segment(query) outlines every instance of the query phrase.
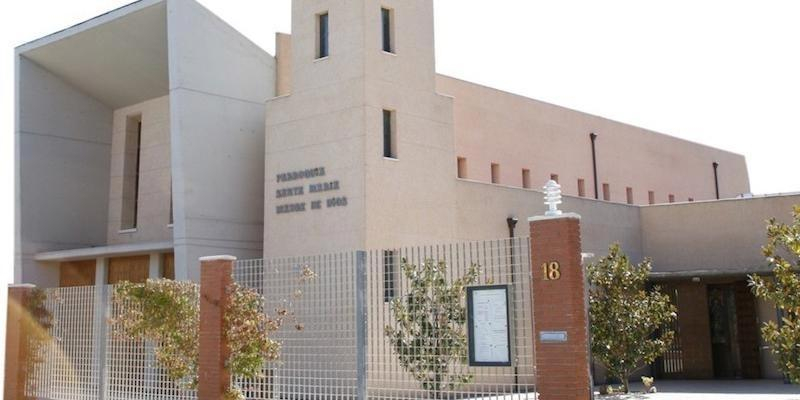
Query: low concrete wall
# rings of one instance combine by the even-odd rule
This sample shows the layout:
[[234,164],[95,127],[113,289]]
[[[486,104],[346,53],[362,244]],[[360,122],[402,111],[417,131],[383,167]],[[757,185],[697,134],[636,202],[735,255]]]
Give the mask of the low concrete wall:
[[695,271],[705,271],[731,274],[752,272],[768,268],[760,249],[766,242],[766,220],[774,216],[785,223],[791,219],[792,206],[800,203],[800,194],[794,195],[760,197],[754,198],[641,207],[641,225],[643,252],[653,259],[654,273],[669,273]]

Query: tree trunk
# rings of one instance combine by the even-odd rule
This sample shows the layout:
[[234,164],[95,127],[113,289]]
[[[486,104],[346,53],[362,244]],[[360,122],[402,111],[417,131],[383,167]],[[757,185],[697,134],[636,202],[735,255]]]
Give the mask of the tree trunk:
[[621,379],[622,383],[624,392],[626,394],[630,392],[629,387],[629,375],[626,371]]

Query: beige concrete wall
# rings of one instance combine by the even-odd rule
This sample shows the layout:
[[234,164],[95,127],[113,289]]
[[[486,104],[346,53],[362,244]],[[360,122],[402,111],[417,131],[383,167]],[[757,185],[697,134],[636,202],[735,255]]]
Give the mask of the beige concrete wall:
[[[436,88],[441,94],[453,95],[456,141],[456,156],[467,158],[467,178],[490,183],[490,164],[497,163],[500,167],[500,184],[522,186],[522,169],[530,169],[532,186],[540,186],[553,174],[557,174],[566,194],[578,195],[577,179],[585,179],[586,196],[594,197],[590,133],[597,133],[598,184],[601,200],[603,183],[610,184],[612,202],[626,202],[626,187],[633,188],[634,204],[648,204],[648,191],[655,191],[655,203],[668,203],[668,194],[674,194],[677,201],[687,201],[689,197],[699,200],[715,198],[712,162],[719,162],[720,195],[724,199],[750,191],[746,164],[743,156],[686,141],[651,131],[445,76],[438,75]],[[456,174],[456,160],[452,159],[452,172]]]
[[[264,210],[264,257],[335,252],[363,247],[365,238],[365,191],[364,187],[365,123],[367,112],[365,105],[364,59],[363,8],[355,2],[315,1],[308,0],[292,2],[291,70],[292,82],[290,95],[269,100],[266,105],[266,147]],[[319,60],[315,59],[316,14],[328,11],[330,18],[330,56]],[[277,175],[324,167],[324,176],[280,182]],[[341,190],[309,194],[309,184],[338,181]],[[307,210],[302,212],[278,213],[278,206],[303,203]],[[304,195],[278,197],[278,190],[303,186]],[[347,206],[327,208],[327,199],[346,198]],[[310,202],[322,201],[322,209],[312,210]]]
[[[171,177],[169,97],[165,96],[119,109],[114,111],[111,153],[110,186],[107,243],[111,245],[128,243],[166,241],[172,239],[172,232],[169,226],[171,188]],[[126,126],[127,118],[141,116],[142,125],[140,149],[137,225],[135,230],[123,230],[121,224],[123,197]]]
[[276,71],[276,91],[275,96],[278,97],[287,95],[291,93],[291,86],[292,78],[291,73],[292,45],[291,34],[277,33],[276,36],[276,53],[275,57]]
[[[291,95],[267,102],[265,256],[317,253],[368,247],[394,246],[438,242],[452,239],[454,235],[454,181],[450,167],[454,158],[451,99],[434,93],[433,9],[431,3],[423,0],[346,2],[293,1]],[[384,109],[396,112],[398,159],[383,158],[382,113]],[[380,7],[391,7],[395,14],[395,54],[383,53],[380,43]],[[315,60],[316,36],[315,16],[328,12],[330,27],[330,56]],[[326,176],[279,183],[277,174],[325,167]],[[339,181],[340,190],[311,195],[309,184]],[[306,212],[278,213],[279,205],[305,203]],[[279,198],[277,190],[303,186],[304,195]],[[347,206],[330,208],[326,204],[330,198],[347,198]],[[323,201],[322,209],[310,210],[313,201]]]
[[[517,236],[529,236],[527,217],[544,214],[543,194],[536,190],[528,190],[515,187],[463,180],[457,180],[456,189],[456,240],[478,240],[503,238],[508,236],[506,217],[514,216],[520,219],[515,232]],[[601,257],[607,254],[609,245],[614,242],[619,242],[626,253],[634,260],[639,260],[643,257],[640,227],[640,207],[569,196],[565,196],[560,209],[581,215],[581,231],[583,251]]]
[[766,263],[760,249],[766,242],[766,220],[775,217],[785,222],[789,222],[793,205],[800,204],[800,194],[754,198],[643,207],[641,211],[643,252],[652,258],[655,272],[701,271],[730,272],[750,272],[765,269]]

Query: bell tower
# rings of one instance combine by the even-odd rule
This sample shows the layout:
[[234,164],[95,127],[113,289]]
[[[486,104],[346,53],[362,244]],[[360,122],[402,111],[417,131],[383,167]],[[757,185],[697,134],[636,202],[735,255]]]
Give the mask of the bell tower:
[[452,99],[436,94],[433,12],[433,2],[429,0],[294,0],[292,8],[291,65],[291,83],[288,95],[267,102],[265,244],[265,256],[311,254],[354,249],[375,248],[434,243],[455,238],[454,204],[455,166]]

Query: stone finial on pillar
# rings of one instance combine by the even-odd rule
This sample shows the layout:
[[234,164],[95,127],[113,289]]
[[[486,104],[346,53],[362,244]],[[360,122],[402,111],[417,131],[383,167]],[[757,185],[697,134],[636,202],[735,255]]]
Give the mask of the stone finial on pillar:
[[593,398],[593,391],[590,372],[587,293],[582,260],[580,228],[580,216],[573,213],[563,213],[555,207],[560,202],[560,191],[551,180],[546,187],[548,210],[544,216],[529,218],[530,229],[532,273],[535,359],[537,368],[537,390],[542,400],[584,400]]
[[557,216],[562,215],[562,211],[558,209],[558,205],[562,204],[561,187],[555,180],[550,180],[544,185],[543,189],[545,193],[545,199],[544,203],[548,208],[546,212],[545,211],[545,216]]
[[224,321],[228,300],[227,289],[232,283],[232,272],[236,258],[231,256],[200,257],[201,266],[199,352],[198,375],[199,375],[198,400],[221,400],[230,387],[230,374],[225,365],[230,354],[230,350],[224,334]]

